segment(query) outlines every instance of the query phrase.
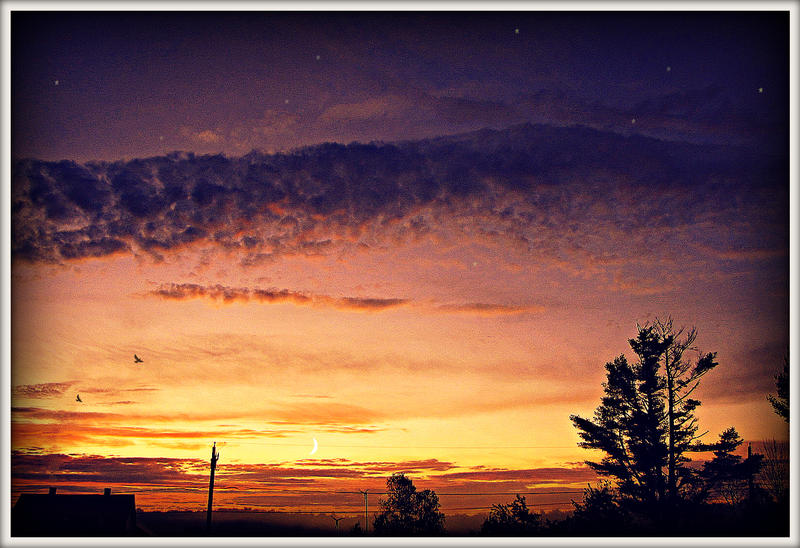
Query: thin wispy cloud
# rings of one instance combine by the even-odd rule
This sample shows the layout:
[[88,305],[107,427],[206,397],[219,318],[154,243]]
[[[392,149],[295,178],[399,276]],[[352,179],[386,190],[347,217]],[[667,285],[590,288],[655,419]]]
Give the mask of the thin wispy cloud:
[[48,398],[61,396],[75,384],[74,380],[73,382],[46,383],[27,385],[18,385],[13,387],[12,392],[12,396],[30,398]]
[[236,302],[279,303],[288,303],[304,305],[332,307],[342,309],[366,311],[377,311],[400,306],[408,303],[407,299],[385,298],[332,297],[325,295],[317,295],[287,290],[267,289],[234,288],[220,285],[204,286],[197,284],[168,284],[151,291],[150,295],[171,300],[180,300],[204,298],[228,304]]
[[252,302],[266,304],[285,303],[359,311],[380,311],[405,306],[411,306],[443,313],[468,314],[488,316],[507,315],[514,315],[526,313],[537,313],[546,310],[543,306],[521,306],[485,303],[439,304],[412,301],[408,299],[398,298],[332,297],[332,296],[293,291],[286,289],[270,289],[224,286],[219,284],[207,285],[188,283],[178,284],[163,284],[147,293],[148,295],[168,300],[204,299],[225,304]]
[[488,316],[509,315],[514,315],[526,313],[536,313],[543,312],[546,308],[543,306],[524,306],[502,305],[486,303],[466,303],[462,304],[447,304],[439,305],[436,309],[441,312],[450,313],[472,314]]

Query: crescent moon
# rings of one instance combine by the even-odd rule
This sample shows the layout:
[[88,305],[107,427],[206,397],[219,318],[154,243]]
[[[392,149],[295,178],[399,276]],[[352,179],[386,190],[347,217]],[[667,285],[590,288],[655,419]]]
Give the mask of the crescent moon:
[[314,446],[310,453],[310,455],[312,455],[316,452],[318,448],[318,444],[316,438],[313,438],[314,444]]

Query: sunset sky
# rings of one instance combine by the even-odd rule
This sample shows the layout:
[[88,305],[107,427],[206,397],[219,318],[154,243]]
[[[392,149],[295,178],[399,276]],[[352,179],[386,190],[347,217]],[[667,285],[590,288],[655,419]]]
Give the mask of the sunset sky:
[[[204,508],[211,442],[222,450],[214,501],[221,507],[359,509],[364,488],[379,493],[391,472],[406,471],[419,487],[440,491],[444,511],[510,501],[514,492],[561,491],[559,495],[527,496],[532,506],[568,501],[595,479],[569,415],[591,416],[602,395],[605,363],[625,352],[638,324],[671,316],[677,326],[697,327],[699,350],[716,352],[719,364],[698,389],[700,426],[709,442],[731,425],[747,440],[788,439],[788,428],[766,401],[789,346],[789,18],[786,12],[730,13],[443,12],[439,13],[81,13],[11,12],[11,435],[12,497],[58,485],[61,492],[131,492],[141,508]],[[458,497],[448,493],[503,493]]]

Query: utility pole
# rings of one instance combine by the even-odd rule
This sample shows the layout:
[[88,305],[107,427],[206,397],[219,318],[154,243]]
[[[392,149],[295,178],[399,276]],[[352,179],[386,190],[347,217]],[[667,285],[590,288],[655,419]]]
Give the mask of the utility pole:
[[210,533],[212,510],[214,479],[216,465],[220,454],[216,452],[215,447],[216,442],[214,442],[212,446],[210,479],[207,512],[207,529],[206,527],[207,534]]
[[339,522],[344,518],[342,517],[336,518],[335,513],[330,516],[335,522],[336,526],[337,537],[339,534]]
[[748,450],[747,454],[748,466],[748,504],[752,504],[754,500],[754,486],[752,466],[752,450],[751,443],[748,443]]
[[369,524],[368,523],[368,490],[361,491],[360,489],[360,492],[364,495],[365,513],[365,525],[364,530],[365,534],[367,533]]

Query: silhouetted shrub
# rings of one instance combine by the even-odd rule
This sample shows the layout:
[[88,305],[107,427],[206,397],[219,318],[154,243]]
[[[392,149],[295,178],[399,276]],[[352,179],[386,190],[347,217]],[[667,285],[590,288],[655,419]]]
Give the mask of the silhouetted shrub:
[[489,515],[482,525],[481,530],[482,534],[499,536],[503,535],[518,536],[534,535],[540,532],[542,528],[542,518],[540,514],[528,511],[525,496],[516,495],[516,499],[509,504],[499,504],[493,505]]
[[401,473],[395,473],[387,481],[388,498],[380,500],[381,513],[375,517],[373,528],[376,535],[396,536],[415,535],[432,536],[444,533],[444,515],[439,511],[440,505],[437,495],[431,490],[417,491],[411,480]]

